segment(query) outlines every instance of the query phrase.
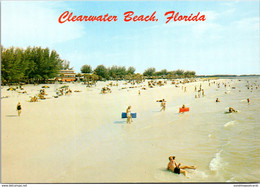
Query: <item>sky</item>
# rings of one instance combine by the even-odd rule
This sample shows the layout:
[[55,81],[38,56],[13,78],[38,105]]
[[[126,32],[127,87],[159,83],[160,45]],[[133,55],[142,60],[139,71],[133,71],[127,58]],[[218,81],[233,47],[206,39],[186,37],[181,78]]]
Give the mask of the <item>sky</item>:
[[[25,48],[29,46],[39,46],[57,51],[62,59],[70,61],[70,65],[76,72],[80,72],[80,68],[85,64],[91,65],[94,70],[101,63],[107,67],[115,65],[128,67],[132,66],[136,68],[136,73],[143,73],[148,67],[155,67],[157,72],[163,69],[170,71],[179,69],[195,71],[197,75],[232,74],[260,74],[260,40],[259,1],[222,1],[120,1],[40,1],[1,1],[1,44],[6,48],[13,46]],[[64,11],[73,12],[73,15],[91,15],[96,16],[108,14],[118,16],[118,22],[71,22],[59,23],[58,19]],[[206,20],[197,22],[171,21],[166,24],[167,18],[164,14],[169,11],[174,11],[184,15],[196,14],[205,15]],[[133,11],[135,15],[151,15],[155,11],[158,22],[124,22],[124,13],[128,11]]]

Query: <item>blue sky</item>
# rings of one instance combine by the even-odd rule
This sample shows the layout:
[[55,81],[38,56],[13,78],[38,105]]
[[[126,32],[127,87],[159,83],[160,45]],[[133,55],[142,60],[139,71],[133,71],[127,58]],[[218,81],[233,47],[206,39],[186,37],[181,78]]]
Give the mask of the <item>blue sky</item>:
[[[107,67],[114,65],[130,67],[134,66],[139,73],[150,67],[155,67],[157,71],[164,69],[171,70],[181,69],[188,70],[194,70],[198,74],[210,75],[215,74],[260,74],[260,60],[259,1],[165,1],[161,2],[137,1],[97,1],[59,1],[53,2],[47,1],[43,2],[29,1],[12,2],[4,1],[1,5],[1,42],[4,47],[12,46],[25,48],[29,46],[35,46],[48,47],[57,51],[63,59],[69,60],[71,65],[78,73],[83,64],[90,64],[93,69],[98,65],[103,64]],[[77,15],[114,15],[118,16],[118,22],[67,22],[61,25],[57,19],[65,11],[69,11]],[[164,14],[169,11],[176,11],[183,15],[196,14],[200,12],[206,16],[206,22],[171,22],[164,24],[167,20]],[[123,22],[123,14],[127,11],[134,11],[136,15],[150,15],[155,11],[159,22]]]

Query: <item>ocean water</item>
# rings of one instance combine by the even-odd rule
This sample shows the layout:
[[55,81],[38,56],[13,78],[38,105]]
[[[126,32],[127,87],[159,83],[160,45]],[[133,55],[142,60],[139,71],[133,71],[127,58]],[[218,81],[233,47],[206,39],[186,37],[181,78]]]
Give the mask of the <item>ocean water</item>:
[[[220,84],[220,88],[213,84],[209,87],[205,86],[206,90],[205,97],[196,98],[191,98],[188,101],[190,109],[190,113],[181,114],[176,116],[173,121],[162,128],[156,130],[161,131],[165,131],[165,139],[170,142],[173,148],[171,154],[175,155],[177,162],[190,165],[198,165],[198,170],[187,170],[192,179],[187,180],[182,177],[177,177],[167,176],[167,180],[182,182],[186,181],[207,182],[259,182],[260,178],[260,116],[260,90],[259,88],[260,78],[254,79],[238,79],[218,81],[220,83],[227,83],[231,85],[226,87]],[[229,107],[235,108],[239,113],[225,114]],[[177,130],[176,138],[170,134]],[[249,89],[246,86],[248,83],[254,87]],[[221,102],[215,103],[217,96]],[[250,98],[250,104],[247,103],[247,98]],[[182,102],[176,102],[179,107]]]

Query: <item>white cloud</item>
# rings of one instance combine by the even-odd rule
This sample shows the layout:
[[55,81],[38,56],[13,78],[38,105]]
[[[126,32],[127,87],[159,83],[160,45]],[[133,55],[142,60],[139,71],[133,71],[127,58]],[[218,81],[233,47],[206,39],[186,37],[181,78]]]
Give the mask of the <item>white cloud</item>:
[[246,30],[259,31],[260,21],[259,17],[252,17],[250,18],[245,18],[238,21],[236,21],[232,24],[235,24],[232,26],[236,26],[239,29],[245,29],[246,27]]
[[78,23],[69,23],[61,24],[58,22],[58,18],[63,11],[59,11],[57,7],[62,4],[58,3],[60,2],[55,3],[49,2],[50,3],[32,2],[2,2],[2,7],[1,24],[2,22],[1,37],[2,43],[5,47],[14,46],[24,47],[38,45],[36,46],[48,47],[52,46],[57,43],[75,39],[80,37],[84,34],[84,30],[83,26]]

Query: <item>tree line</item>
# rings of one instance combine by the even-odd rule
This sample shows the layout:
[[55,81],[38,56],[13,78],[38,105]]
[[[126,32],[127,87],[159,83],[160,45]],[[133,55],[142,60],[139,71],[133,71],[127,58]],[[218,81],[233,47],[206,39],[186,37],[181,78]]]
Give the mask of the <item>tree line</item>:
[[[46,83],[50,79],[56,78],[61,70],[74,69],[70,67],[70,62],[66,60],[62,60],[57,52],[48,48],[34,47],[27,47],[26,49],[13,47],[7,48],[1,47],[1,80],[2,84],[17,83],[21,82],[30,83]],[[80,77],[84,76],[84,79],[93,80],[121,80],[125,79],[130,80],[142,80],[146,78],[152,79],[157,78],[165,78],[169,79],[176,78],[188,78],[195,77],[196,73],[193,71],[175,70],[177,71],[168,71],[165,69],[158,71],[153,67],[147,68],[142,74],[138,73],[135,73],[136,69],[132,66],[127,68],[124,66],[118,66],[114,65],[110,67],[106,67],[103,65],[99,65],[93,70],[91,66],[86,64],[81,67],[81,75],[80,73],[75,76]]]
[[168,71],[165,69],[158,71],[153,67],[148,68],[142,73],[144,74],[135,74],[135,68],[131,66],[127,69],[123,66],[114,66],[106,68],[104,65],[98,65],[93,71],[91,66],[86,64],[81,67],[81,73],[86,74],[94,74],[98,75],[100,79],[132,79],[138,77],[143,76],[143,78],[148,78],[152,79],[161,78],[171,79],[176,78],[191,78],[196,76],[196,72],[194,71],[186,71],[178,69],[179,70],[172,71]]
[[1,45],[1,82],[4,84],[24,82],[27,83],[34,83],[47,82],[47,80],[51,78],[55,78],[61,69],[69,68],[69,61],[63,60],[60,58],[58,53],[54,50],[50,50],[49,48],[33,47],[27,47],[26,49],[10,47],[11,48],[5,48]]

